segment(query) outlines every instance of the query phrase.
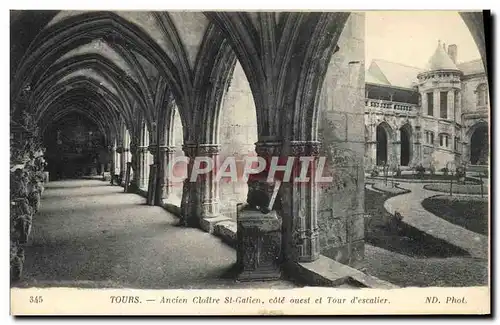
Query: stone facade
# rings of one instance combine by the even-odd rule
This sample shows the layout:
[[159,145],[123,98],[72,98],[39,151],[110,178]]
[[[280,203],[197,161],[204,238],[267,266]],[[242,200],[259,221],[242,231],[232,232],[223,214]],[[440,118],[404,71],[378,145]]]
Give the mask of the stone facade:
[[444,44],[439,43],[434,55],[430,59],[427,69],[401,67],[400,74],[413,81],[405,84],[393,82],[383,76],[399,73],[395,64],[380,67],[373,63],[367,71],[369,78],[366,87],[365,112],[365,135],[366,139],[365,160],[365,170],[370,171],[376,166],[388,165],[392,168],[411,168],[419,165],[436,170],[461,164],[472,165],[488,165],[488,130],[489,108],[488,83],[481,60],[457,63],[457,45],[450,45],[447,52]]

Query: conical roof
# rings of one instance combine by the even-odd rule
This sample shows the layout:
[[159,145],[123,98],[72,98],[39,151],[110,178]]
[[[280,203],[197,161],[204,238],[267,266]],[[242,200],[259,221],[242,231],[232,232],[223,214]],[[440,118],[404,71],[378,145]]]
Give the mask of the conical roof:
[[444,45],[441,44],[441,41],[438,41],[438,45],[434,53],[429,60],[427,67],[429,71],[442,70],[458,70],[457,66],[446,52]]

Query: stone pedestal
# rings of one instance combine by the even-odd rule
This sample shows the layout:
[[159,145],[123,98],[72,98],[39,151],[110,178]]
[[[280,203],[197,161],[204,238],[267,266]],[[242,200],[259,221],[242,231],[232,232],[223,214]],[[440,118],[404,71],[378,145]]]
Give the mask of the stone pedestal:
[[275,211],[265,214],[259,211],[251,210],[243,210],[238,212],[237,223],[237,262],[240,273],[237,277],[237,281],[251,281],[274,280],[279,279],[281,275],[280,267],[281,255],[281,220]]

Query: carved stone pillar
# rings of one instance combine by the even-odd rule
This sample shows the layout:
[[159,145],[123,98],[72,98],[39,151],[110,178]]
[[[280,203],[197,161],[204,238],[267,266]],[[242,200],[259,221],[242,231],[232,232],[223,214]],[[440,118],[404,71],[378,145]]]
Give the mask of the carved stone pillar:
[[199,204],[200,228],[212,234],[216,223],[230,219],[220,215],[219,211],[219,183],[216,179],[216,174],[219,168],[219,160],[220,146],[217,144],[199,144],[197,153],[198,157],[206,157],[212,161],[212,166],[211,171],[198,177],[197,183],[198,183],[197,187],[199,191]]
[[147,205],[157,205],[156,198],[158,174],[158,148],[156,144],[150,144],[148,147],[148,153],[146,153],[147,158],[148,157],[152,159],[147,159],[148,164],[147,166],[148,172],[148,176],[147,191],[148,192],[147,199]]
[[289,261],[310,262],[319,258],[320,252],[320,245],[318,223],[318,199],[316,177],[316,171],[319,155],[320,143],[316,141],[292,141],[290,145],[291,156],[295,157],[295,162],[290,181],[291,191],[291,197],[287,198],[291,201],[291,218],[285,222],[284,241],[290,247],[284,247],[285,258]]
[[136,146],[135,143],[130,143],[130,166],[131,172],[130,183],[128,187],[128,191],[130,192],[134,192],[139,188],[140,180],[140,156],[139,147]]
[[156,198],[157,205],[168,202],[170,197],[172,194],[172,184],[168,172],[169,163],[173,161],[175,151],[175,147],[171,146],[159,146],[158,153],[158,180]]
[[148,147],[144,146],[139,146],[138,148],[137,146],[138,164],[138,174],[137,183],[139,188],[142,189],[146,188],[147,186],[149,171],[148,156]]
[[189,160],[187,168],[187,177],[184,181],[183,188],[181,204],[181,222],[184,226],[193,227],[198,227],[199,225],[198,213],[197,208],[198,204],[197,189],[197,183],[190,181],[192,173],[194,161],[196,156],[197,150],[197,144],[193,144],[184,144],[182,148],[186,156]]
[[393,131],[393,137],[394,141],[392,142],[393,150],[393,154],[392,159],[389,159],[388,163],[392,172],[392,168],[396,166],[399,166],[401,162],[401,131],[398,129]]
[[112,173],[119,176],[121,172],[122,167],[122,157],[123,147],[118,147],[118,145],[115,149],[115,153],[114,157],[115,165],[113,171],[112,169]]
[[114,168],[116,169],[118,174],[117,177],[117,181],[118,181],[117,185],[121,185],[122,182],[124,178],[125,168],[126,168],[125,153],[125,149],[122,147],[117,147],[116,151],[117,155],[117,166]]

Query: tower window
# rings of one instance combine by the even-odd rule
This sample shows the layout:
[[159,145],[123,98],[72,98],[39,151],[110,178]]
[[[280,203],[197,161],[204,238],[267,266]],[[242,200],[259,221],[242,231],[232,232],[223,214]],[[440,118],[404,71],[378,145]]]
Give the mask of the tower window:
[[477,87],[476,91],[477,101],[477,106],[486,106],[488,103],[488,99],[487,88],[486,84],[481,84]]
[[434,133],[431,131],[425,131],[426,137],[426,143],[429,144],[433,144],[434,142]]
[[446,134],[440,134],[440,146],[443,147],[448,148],[449,146],[449,136]]
[[448,100],[447,95],[448,97],[448,93],[446,92],[440,92],[440,118],[447,118]]
[[427,115],[429,116],[433,116],[434,105],[433,101],[434,101],[433,93],[431,92],[429,93],[427,93]]

